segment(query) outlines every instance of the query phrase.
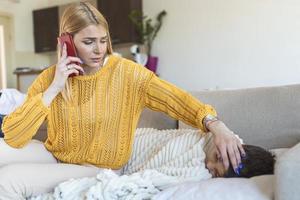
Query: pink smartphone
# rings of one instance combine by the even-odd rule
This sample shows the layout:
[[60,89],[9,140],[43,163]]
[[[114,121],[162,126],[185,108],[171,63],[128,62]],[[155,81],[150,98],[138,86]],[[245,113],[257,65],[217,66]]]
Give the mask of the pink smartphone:
[[[64,33],[59,37],[58,38],[59,40],[61,45],[63,45],[65,42],[67,49],[67,56],[78,57],[77,54],[75,46],[73,40],[72,35],[68,33]],[[72,77],[77,75],[74,73],[72,74],[70,74],[69,77]],[[80,66],[80,63],[76,62],[73,63]],[[83,72],[79,71],[79,75],[82,75],[82,73]]]

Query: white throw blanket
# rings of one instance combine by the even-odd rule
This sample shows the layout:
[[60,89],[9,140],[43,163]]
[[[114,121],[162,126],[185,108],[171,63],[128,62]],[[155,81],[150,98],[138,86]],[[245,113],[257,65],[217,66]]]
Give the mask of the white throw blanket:
[[5,115],[7,115],[14,111],[15,109],[24,103],[26,96],[26,94],[24,94],[15,89],[2,89],[1,91],[0,89],[1,94],[0,101],[0,114]]
[[197,130],[185,129],[179,129],[159,130],[151,128],[138,128],[136,132],[132,155],[126,166],[124,168],[124,174],[129,174],[148,169],[153,169],[170,176],[175,176],[182,179],[197,177],[206,178],[210,178],[210,175],[205,167],[205,154],[203,150],[205,139]]
[[186,129],[159,130],[146,128],[137,129],[131,158],[128,163],[124,168],[124,175],[119,176],[111,170],[105,170],[99,173],[97,177],[74,179],[69,180],[58,185],[55,189],[53,194],[46,194],[31,198],[31,200],[58,200],[62,199],[67,200],[86,200],[135,199],[149,199],[162,190],[169,187],[184,181],[197,180],[212,178],[205,166],[205,154],[203,150],[205,143],[205,138],[200,135],[198,131]]

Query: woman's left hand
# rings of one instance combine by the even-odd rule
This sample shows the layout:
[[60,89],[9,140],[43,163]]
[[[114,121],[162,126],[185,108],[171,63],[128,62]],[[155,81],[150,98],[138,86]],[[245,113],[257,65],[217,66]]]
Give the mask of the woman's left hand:
[[208,128],[211,133],[213,134],[214,144],[215,144],[219,154],[219,158],[222,158],[225,168],[228,169],[229,165],[229,159],[232,166],[235,171],[241,162],[241,155],[245,157],[245,152],[243,148],[240,140],[223,122],[219,120],[209,124]]

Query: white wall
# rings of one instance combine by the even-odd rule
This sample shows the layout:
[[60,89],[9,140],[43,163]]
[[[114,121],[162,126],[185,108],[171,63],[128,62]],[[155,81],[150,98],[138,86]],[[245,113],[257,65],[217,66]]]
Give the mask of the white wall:
[[262,86],[300,83],[300,1],[295,0],[186,0],[144,0],[143,5],[144,13],[153,16],[164,9],[168,12],[161,30],[153,44],[153,54],[160,56],[159,73],[161,77],[185,89],[192,90],[207,88],[236,88]]

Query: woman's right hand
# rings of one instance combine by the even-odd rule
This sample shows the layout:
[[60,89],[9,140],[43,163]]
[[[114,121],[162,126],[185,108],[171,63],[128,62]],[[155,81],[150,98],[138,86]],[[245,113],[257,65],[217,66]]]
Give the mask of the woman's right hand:
[[[56,65],[55,74],[54,78],[52,82],[52,86],[56,88],[58,91],[62,91],[65,86],[67,80],[69,76],[70,75],[74,73],[77,75],[79,75],[79,71],[81,71],[83,75],[84,71],[83,68],[80,66],[75,64],[74,62],[82,63],[82,61],[77,57],[75,57],[67,56],[67,47],[65,43],[64,43],[61,49],[61,56],[59,59],[57,64]],[[58,45],[61,47],[60,42]]]

